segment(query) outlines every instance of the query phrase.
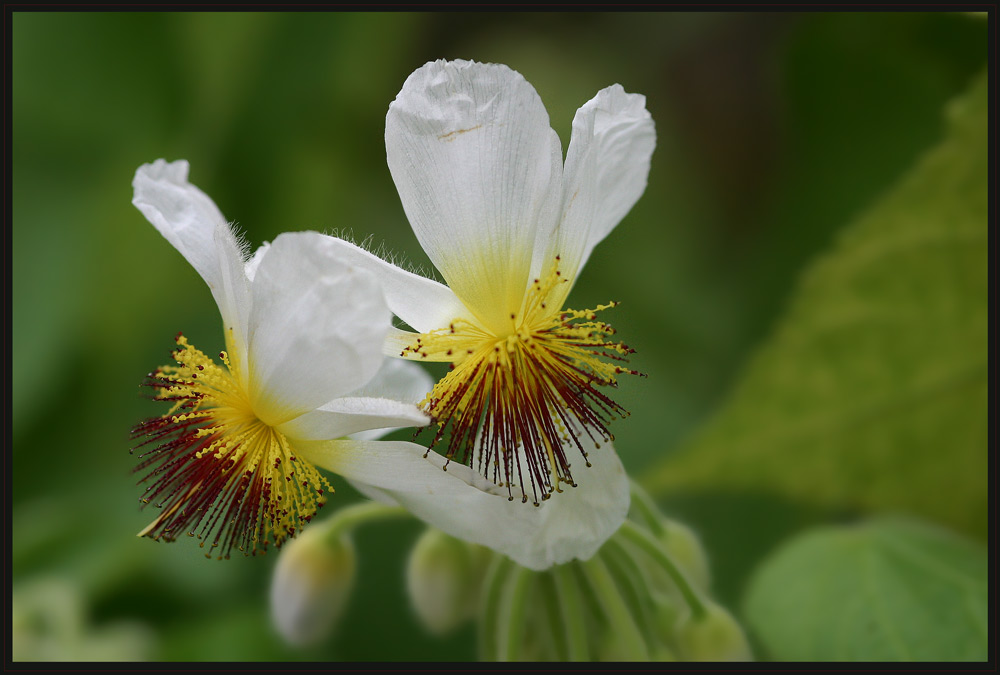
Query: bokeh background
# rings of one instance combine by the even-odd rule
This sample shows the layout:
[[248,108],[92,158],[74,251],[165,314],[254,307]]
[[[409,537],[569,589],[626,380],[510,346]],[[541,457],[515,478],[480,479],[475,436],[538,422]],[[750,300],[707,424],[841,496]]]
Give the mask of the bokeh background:
[[[652,476],[722,404],[750,358],[781,316],[804,270],[836,241],[838,231],[865,210],[945,134],[944,108],[986,68],[987,20],[964,13],[571,13],[14,13],[12,17],[13,285],[13,370],[11,492],[14,658],[162,660],[468,660],[476,655],[471,625],[447,638],[432,637],[415,620],[403,588],[405,555],[423,527],[409,520],[374,525],[357,533],[358,583],[338,632],[319,648],[293,649],[282,644],[267,618],[267,589],[276,556],[215,562],[184,541],[169,545],[134,537],[152,516],[139,510],[127,432],[138,420],[162,412],[139,395],[143,374],[166,361],[177,330],[209,353],[223,342],[214,301],[198,275],[130,204],[134,169],[157,158],[190,160],[192,178],[257,245],[285,231],[311,229],[352,234],[428,267],[406,221],[385,163],[384,114],[409,72],[430,59],[461,58],[506,63],[536,87],[565,146],[575,109],[612,82],[645,96],[659,134],[646,194],[592,257],[571,298],[571,307],[622,300],[610,321],[637,351],[632,364],[650,377],[623,381],[617,397],[633,415],[614,429],[619,454],[633,477]],[[721,489],[653,491],[663,508],[700,531],[711,558],[719,601],[738,610],[748,575],[776,543],[808,525],[829,520],[832,511],[772,492]],[[348,485],[334,477],[333,508],[360,499]]]

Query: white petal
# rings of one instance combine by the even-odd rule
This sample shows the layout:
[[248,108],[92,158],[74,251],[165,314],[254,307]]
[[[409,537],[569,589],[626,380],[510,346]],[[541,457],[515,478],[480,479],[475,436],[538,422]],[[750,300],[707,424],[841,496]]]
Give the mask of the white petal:
[[[365,385],[351,393],[350,396],[364,396],[391,399],[415,405],[419,404],[434,385],[434,381],[424,369],[412,363],[394,358],[387,358],[383,363],[376,375]],[[350,438],[356,440],[376,440],[401,427],[391,427],[389,428],[373,429],[350,434]]]
[[134,194],[133,203],[160,232],[188,261],[208,284],[219,307],[226,330],[227,347],[237,362],[245,351],[244,337],[249,306],[249,291],[244,272],[243,248],[219,210],[209,197],[187,181],[189,166],[185,160],[168,163],[161,159],[137,169],[133,182]]
[[412,404],[418,404],[433,387],[434,381],[424,369],[412,363],[397,359],[386,359],[372,378],[366,383],[357,389],[349,393],[349,396],[386,398]]
[[430,422],[430,418],[419,410],[415,405],[385,398],[363,397],[342,397],[334,400],[279,426],[278,429],[290,439],[313,440],[329,440],[368,430],[378,430],[384,435],[397,428],[416,426],[424,426]]
[[248,380],[247,359],[247,338],[251,297],[250,282],[245,273],[245,264],[241,245],[229,226],[219,224],[216,229],[215,236],[216,249],[220,252],[219,263],[220,267],[219,284],[213,291],[223,320],[227,349],[229,353],[231,365],[244,387]]
[[224,226],[228,223],[211,199],[187,180],[189,165],[187,161],[181,160],[171,163],[159,159],[138,169],[133,180],[134,196],[132,202],[156,228],[188,261],[214,290],[218,282],[219,267],[218,263],[219,255],[215,243],[215,231],[218,225]]
[[268,249],[269,249],[270,243],[265,241],[258,248],[250,259],[245,263],[245,273],[248,279],[252,282],[260,263]]
[[451,462],[443,472],[444,458],[432,452],[424,459],[425,448],[408,442],[377,442],[333,441],[297,443],[296,450],[312,462],[347,478],[367,495],[378,500],[401,505],[426,522],[457,538],[489,547],[508,556],[522,566],[539,570],[577,558],[588,559],[625,520],[629,505],[629,484],[624,470],[610,443],[589,451],[592,467],[573,472],[579,487],[565,489],[537,507],[519,500],[509,501],[506,490],[498,487],[464,465]]
[[329,241],[327,245],[336,250],[339,258],[354,266],[368,270],[377,276],[382,286],[389,307],[392,312],[419,332],[425,332],[446,326],[455,319],[469,317],[468,310],[447,286],[400,268],[349,242],[331,237],[326,237]]
[[548,116],[535,90],[521,75],[502,65],[457,61],[436,61],[423,66],[408,77],[385,118],[387,159],[405,211],[418,240],[455,293],[486,326],[497,332],[510,326],[509,314],[519,311],[529,276],[534,241],[553,232],[561,191],[561,151],[558,138],[549,125]]
[[583,265],[593,249],[625,216],[645,190],[653,150],[655,146],[655,128],[650,115],[645,108],[645,96],[627,93],[617,84],[601,91],[577,111],[574,120],[564,176],[563,218],[559,228],[555,252],[561,255],[567,273],[573,276]]
[[250,357],[250,397],[256,414],[266,423],[277,426],[361,386],[373,376],[382,362],[381,346],[391,317],[377,280],[370,272],[347,264],[340,258],[331,238],[312,232],[281,234],[269,247],[254,276],[248,341]]

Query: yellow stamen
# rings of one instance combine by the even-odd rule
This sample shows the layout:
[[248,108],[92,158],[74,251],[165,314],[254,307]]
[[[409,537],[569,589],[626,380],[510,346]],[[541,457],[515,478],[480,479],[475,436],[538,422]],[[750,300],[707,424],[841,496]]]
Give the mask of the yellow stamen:
[[581,439],[584,434],[596,445],[613,438],[606,426],[612,418],[628,416],[627,412],[594,387],[615,385],[620,373],[641,374],[618,365],[632,350],[623,343],[607,341],[615,331],[606,323],[596,321],[596,313],[618,305],[614,302],[589,310],[561,310],[550,301],[558,295],[559,285],[566,282],[558,269],[558,257],[546,276],[533,282],[520,313],[511,313],[512,329],[508,335],[495,335],[467,321],[456,320],[446,328],[419,335],[400,355],[409,358],[452,361],[452,370],[438,382],[421,405],[439,426],[431,448],[451,429],[446,457],[472,465],[499,485],[506,486],[513,500],[513,483],[519,484],[522,500],[527,502],[529,489],[536,505],[565,483],[575,487],[566,450],[573,445],[587,458]]
[[233,545],[248,555],[265,552],[271,540],[278,546],[310,520],[323,505],[330,485],[310,463],[296,458],[284,434],[257,418],[247,395],[234,376],[228,353],[219,353],[224,368],[188,343],[184,335],[177,335],[178,348],[173,353],[177,366],[164,366],[149,374],[146,384],[158,390],[153,399],[173,403],[168,414],[144,421],[132,431],[133,438],[146,438],[138,447],[156,443],[156,447],[143,453],[137,471],[151,468],[139,484],[150,482],[143,505],[152,502],[166,510],[138,534],[172,542],[181,532],[202,539],[201,547],[211,538],[210,549],[221,547],[219,558],[228,557]]

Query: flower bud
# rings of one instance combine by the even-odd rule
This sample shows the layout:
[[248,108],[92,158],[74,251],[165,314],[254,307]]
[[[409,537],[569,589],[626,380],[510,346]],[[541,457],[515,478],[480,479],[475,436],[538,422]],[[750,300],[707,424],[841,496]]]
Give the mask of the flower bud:
[[441,635],[449,632],[474,615],[477,609],[485,559],[477,549],[434,528],[428,528],[419,539],[410,554],[406,574],[408,591],[415,611],[426,628],[434,634]]
[[356,558],[353,543],[346,533],[332,536],[327,528],[316,527],[306,530],[286,543],[277,563],[271,588],[271,610],[274,626],[286,641],[298,647],[316,643],[331,633],[347,605],[355,576]]
[[699,619],[686,612],[679,622],[676,631],[677,644],[682,658],[692,661],[747,661],[753,658],[743,630],[729,612],[713,602],[704,600],[705,614]]
[[680,566],[688,579],[702,590],[707,590],[710,586],[710,570],[706,554],[698,536],[691,528],[679,522],[665,518],[661,522],[664,531],[659,538],[671,559]]

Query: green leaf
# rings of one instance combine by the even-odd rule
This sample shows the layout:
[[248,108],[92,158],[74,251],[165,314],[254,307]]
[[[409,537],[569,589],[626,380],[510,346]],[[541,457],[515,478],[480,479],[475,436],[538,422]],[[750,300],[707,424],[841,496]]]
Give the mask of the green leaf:
[[865,660],[870,661],[962,661],[987,659],[988,601],[987,553],[984,548],[943,529],[900,519],[880,519],[858,526],[816,528],[794,539],[764,562],[751,581],[745,603],[745,618],[771,658],[782,660],[815,661]]
[[750,363],[726,403],[700,434],[652,470],[643,484],[656,495],[713,488],[767,489],[807,503],[837,507],[909,511],[983,536],[987,522],[987,83],[984,75],[966,95],[948,107],[949,127],[946,139],[928,154],[861,218],[843,230],[834,248],[807,271],[784,317]]

